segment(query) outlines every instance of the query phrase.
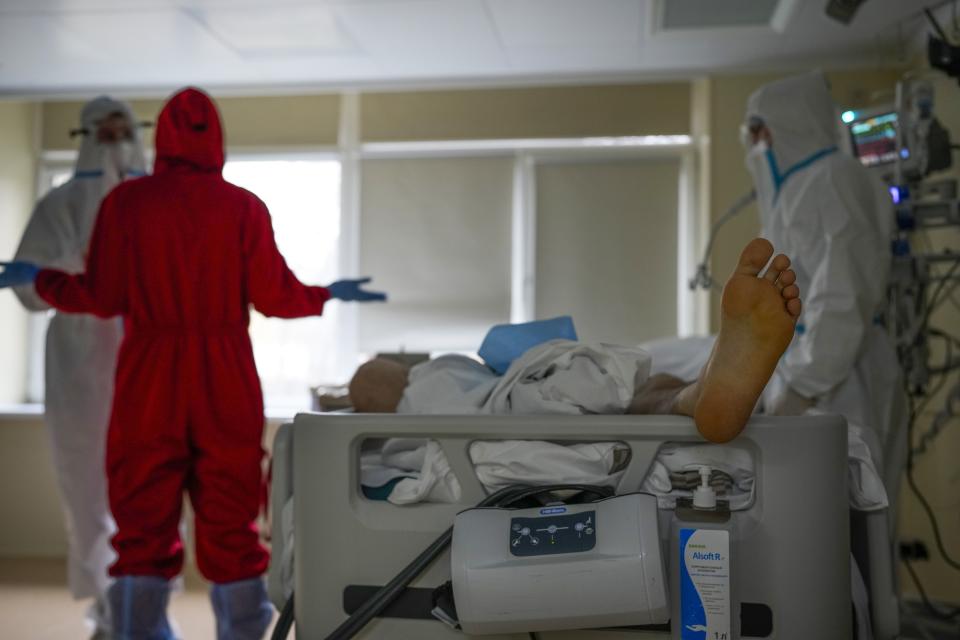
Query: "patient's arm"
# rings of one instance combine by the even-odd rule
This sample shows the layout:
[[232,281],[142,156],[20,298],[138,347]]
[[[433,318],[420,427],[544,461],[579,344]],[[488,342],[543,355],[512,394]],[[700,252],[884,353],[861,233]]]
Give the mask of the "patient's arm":
[[720,331],[712,353],[698,380],[688,384],[672,376],[660,375],[652,377],[636,394],[627,413],[679,414],[693,417],[700,432],[706,439],[716,442],[726,442],[736,437],[744,427],[781,356],[791,341],[801,305],[793,271],[789,270],[790,260],[782,254],[775,257],[768,268],[764,269],[773,254],[773,246],[767,241],[759,238],[750,242],[743,251],[734,273],[727,282],[723,293]]

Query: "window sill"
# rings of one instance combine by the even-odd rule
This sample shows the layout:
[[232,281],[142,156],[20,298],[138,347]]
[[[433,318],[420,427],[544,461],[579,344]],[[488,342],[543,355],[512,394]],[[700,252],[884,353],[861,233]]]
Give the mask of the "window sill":
[[[42,420],[44,415],[44,405],[40,403],[0,403],[0,421],[7,420]],[[281,407],[275,408],[267,407],[265,412],[267,421],[271,423],[281,424],[287,422],[291,422],[296,414],[303,411]]]
[[0,403],[0,420],[26,420],[35,419],[42,420],[44,413],[44,405],[37,403]]

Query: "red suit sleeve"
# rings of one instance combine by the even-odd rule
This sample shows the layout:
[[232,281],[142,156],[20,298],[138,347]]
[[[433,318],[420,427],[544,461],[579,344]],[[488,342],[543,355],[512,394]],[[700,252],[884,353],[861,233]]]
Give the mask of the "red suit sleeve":
[[70,274],[54,269],[41,269],[34,285],[38,295],[53,307],[68,313],[90,313],[104,318],[123,314],[127,307],[124,275],[128,270],[124,267],[128,249],[127,236],[117,215],[116,199],[113,193],[102,202],[88,251],[85,273]]
[[301,283],[289,268],[276,245],[270,217],[265,205],[258,200],[253,208],[244,233],[244,248],[247,289],[250,301],[259,312],[266,316],[286,318],[295,318],[322,314],[325,302],[331,298],[328,289],[318,286],[309,286]]

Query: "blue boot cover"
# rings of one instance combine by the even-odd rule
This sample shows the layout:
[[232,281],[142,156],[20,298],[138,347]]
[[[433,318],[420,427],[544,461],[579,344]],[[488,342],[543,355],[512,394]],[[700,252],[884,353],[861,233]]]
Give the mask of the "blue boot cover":
[[108,597],[113,629],[113,639],[118,640],[176,640],[167,617],[167,609],[171,588],[169,581],[164,578],[156,576],[124,576],[115,580],[108,590]]
[[218,640],[261,640],[270,624],[274,611],[268,599],[263,578],[256,578],[215,585],[211,588],[211,601],[216,615]]

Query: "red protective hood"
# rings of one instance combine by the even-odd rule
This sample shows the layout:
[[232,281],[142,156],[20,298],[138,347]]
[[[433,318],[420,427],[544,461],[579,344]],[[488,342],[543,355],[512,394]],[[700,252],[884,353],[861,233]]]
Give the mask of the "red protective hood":
[[224,144],[220,116],[212,99],[206,93],[194,88],[185,88],[171,97],[159,115],[155,140],[156,154],[154,173],[160,173],[178,168],[186,168],[198,171],[221,171],[224,163]]

